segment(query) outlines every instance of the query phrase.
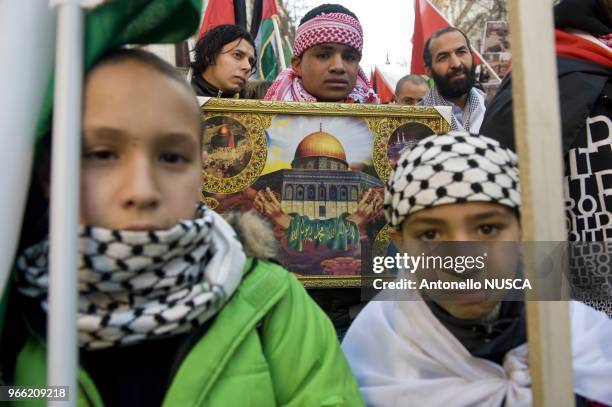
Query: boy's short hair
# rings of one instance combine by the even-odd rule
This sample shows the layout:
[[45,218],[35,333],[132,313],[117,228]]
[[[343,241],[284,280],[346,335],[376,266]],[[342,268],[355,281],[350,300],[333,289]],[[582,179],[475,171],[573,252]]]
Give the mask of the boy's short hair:
[[225,45],[238,39],[246,40],[256,51],[256,47],[253,38],[250,33],[238,25],[225,24],[217,26],[206,32],[204,36],[197,41],[194,51],[194,61],[191,66],[195,74],[200,74],[206,70],[209,66],[213,64],[216,58],[222,50]]
[[406,82],[410,82],[414,84],[419,86],[422,85],[427,85],[427,81],[421,76],[416,74],[409,74],[399,79],[396,85],[395,92],[396,96],[398,94],[402,87]]
[[403,152],[386,185],[384,205],[384,213],[391,226],[399,228],[404,220],[412,213],[441,205],[471,202],[487,202],[501,204],[518,211],[520,207],[520,188],[517,156],[514,152],[502,146],[496,141],[487,137],[463,132],[451,132],[444,135],[433,135],[419,141],[413,148]]

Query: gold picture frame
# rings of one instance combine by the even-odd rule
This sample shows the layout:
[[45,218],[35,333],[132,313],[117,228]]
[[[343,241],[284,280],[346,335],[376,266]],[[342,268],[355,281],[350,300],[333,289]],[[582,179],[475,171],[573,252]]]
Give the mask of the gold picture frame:
[[360,288],[361,241],[388,241],[389,229],[381,218],[384,183],[391,174],[393,160],[397,158],[400,149],[430,134],[440,134],[449,131],[449,124],[435,107],[416,106],[286,102],[206,98],[201,106],[203,123],[202,145],[204,157],[202,199],[208,206],[221,212],[232,210],[244,211],[254,209],[270,220],[281,247],[280,261],[308,288]]

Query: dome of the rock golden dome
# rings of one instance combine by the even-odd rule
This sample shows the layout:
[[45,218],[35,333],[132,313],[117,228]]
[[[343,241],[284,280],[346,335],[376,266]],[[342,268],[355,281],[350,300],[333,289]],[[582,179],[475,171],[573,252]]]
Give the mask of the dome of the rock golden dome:
[[310,157],[326,157],[335,158],[346,162],[346,155],[343,146],[337,138],[326,132],[322,131],[318,131],[308,135],[301,141],[296,150],[295,159]]

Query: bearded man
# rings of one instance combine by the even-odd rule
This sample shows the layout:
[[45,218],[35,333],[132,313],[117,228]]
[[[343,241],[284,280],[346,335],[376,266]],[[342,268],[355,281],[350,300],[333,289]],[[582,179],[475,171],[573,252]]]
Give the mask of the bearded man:
[[463,32],[453,27],[448,27],[435,32],[425,43],[423,55],[427,75],[433,79],[435,84],[419,104],[423,105],[452,106],[451,126],[453,130],[466,131],[473,133],[478,133],[485,113],[485,93],[475,87],[475,63],[469,40]]

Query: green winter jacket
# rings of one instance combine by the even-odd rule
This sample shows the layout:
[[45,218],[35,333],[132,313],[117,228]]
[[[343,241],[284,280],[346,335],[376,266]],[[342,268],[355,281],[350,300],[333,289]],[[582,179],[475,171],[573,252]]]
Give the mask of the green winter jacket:
[[[205,334],[193,347],[181,364],[164,398],[164,406],[276,406],[362,406],[363,402],[356,381],[340,348],[331,322],[312,300],[295,277],[276,264],[250,258],[244,268],[249,272],[232,298],[224,307]],[[18,355],[14,375],[14,385],[21,386],[44,387],[46,382],[46,351],[44,341],[31,333]],[[78,406],[103,406],[102,400],[93,382],[82,368],[78,370],[79,389]],[[20,402],[24,406],[45,405],[44,401]]]

